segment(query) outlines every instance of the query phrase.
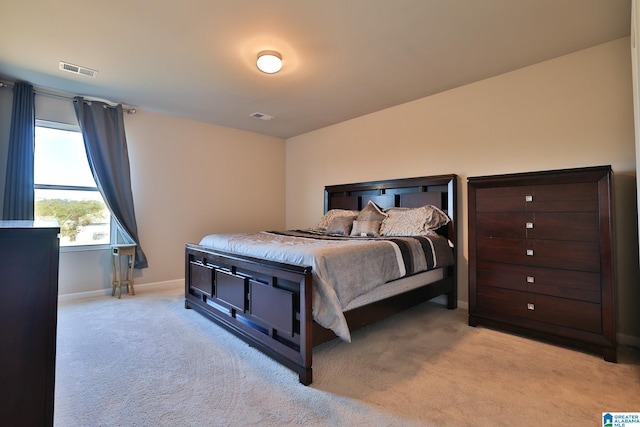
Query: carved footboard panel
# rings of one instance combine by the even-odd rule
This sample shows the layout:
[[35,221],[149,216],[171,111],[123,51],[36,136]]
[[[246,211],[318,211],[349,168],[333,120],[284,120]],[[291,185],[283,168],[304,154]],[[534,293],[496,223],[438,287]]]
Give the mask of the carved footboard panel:
[[272,262],[213,250],[197,245],[187,244],[185,252],[185,307],[194,309],[244,340],[248,343],[299,374],[300,382],[308,386],[312,381],[312,330],[311,267]]

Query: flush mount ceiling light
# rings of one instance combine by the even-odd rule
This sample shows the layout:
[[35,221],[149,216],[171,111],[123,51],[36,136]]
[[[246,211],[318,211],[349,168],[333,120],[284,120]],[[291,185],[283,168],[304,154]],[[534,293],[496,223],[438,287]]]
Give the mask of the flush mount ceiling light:
[[267,74],[272,74],[278,72],[282,67],[282,59],[281,55],[277,52],[273,51],[263,51],[258,54],[257,61],[257,65],[258,69]]

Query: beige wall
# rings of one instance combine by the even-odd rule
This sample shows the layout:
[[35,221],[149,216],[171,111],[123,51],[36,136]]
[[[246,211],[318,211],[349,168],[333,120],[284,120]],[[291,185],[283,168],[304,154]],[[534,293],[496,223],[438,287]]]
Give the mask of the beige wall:
[[286,224],[287,228],[307,227],[316,223],[323,211],[323,189],[325,185],[372,180],[455,173],[459,176],[459,263],[459,294],[462,301],[468,298],[468,266],[466,180],[468,176],[475,176],[602,165],[612,165],[615,175],[616,242],[620,324],[620,333],[640,337],[640,315],[637,310],[640,293],[639,286],[635,183],[634,137],[629,37],[619,40],[352,120],[287,140],[286,147]]
[[[466,177],[471,176],[611,164],[615,173],[616,265],[618,277],[620,332],[640,338],[640,313],[635,308],[640,300],[638,261],[633,120],[629,37],[586,50],[289,139],[286,143],[279,139],[139,110],[137,114],[125,117],[131,164],[133,189],[140,234],[151,267],[136,274],[137,285],[183,279],[183,243],[197,241],[205,233],[305,227],[315,224],[323,211],[323,191],[324,185],[371,180],[454,173],[459,175],[459,296],[465,301],[468,291]],[[110,259],[108,251],[62,252],[60,267],[60,295],[104,292],[110,287]],[[70,101],[36,96],[38,118],[75,123]],[[0,184],[3,180],[8,121],[0,122]],[[0,88],[0,121],[11,106],[11,90]],[[247,196],[239,198],[233,195],[240,190]]]
[[213,233],[252,231],[284,227],[285,198],[282,189],[285,185],[284,140],[189,120],[141,111],[133,116],[127,116],[126,126],[132,172],[132,182],[141,241],[149,260],[150,269],[142,271],[142,283],[184,278],[184,242],[198,242],[203,235]]
[[[284,228],[285,142],[281,139],[139,110],[136,115],[124,115],[131,169],[132,187],[140,238],[149,262],[149,268],[135,272],[136,285],[181,280],[184,276],[184,243],[189,242],[197,243],[204,234],[215,232],[246,231]],[[65,295],[86,292],[92,294],[104,292],[110,288],[111,268],[110,252],[106,250],[63,251],[60,258],[59,295]],[[36,95],[36,116],[41,119],[77,124],[71,101]]]

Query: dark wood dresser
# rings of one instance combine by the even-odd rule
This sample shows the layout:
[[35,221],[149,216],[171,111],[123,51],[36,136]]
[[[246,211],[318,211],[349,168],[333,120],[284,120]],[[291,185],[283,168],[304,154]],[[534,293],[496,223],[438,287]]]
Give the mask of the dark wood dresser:
[[479,177],[469,177],[468,182],[469,255],[469,322],[471,326],[484,325],[547,340],[601,354],[606,361],[617,362],[616,303],[613,254],[612,173],[610,166]]
[[57,312],[59,245],[59,228],[55,226],[41,226],[31,221],[0,221],[0,420],[0,424],[10,426],[53,426]]

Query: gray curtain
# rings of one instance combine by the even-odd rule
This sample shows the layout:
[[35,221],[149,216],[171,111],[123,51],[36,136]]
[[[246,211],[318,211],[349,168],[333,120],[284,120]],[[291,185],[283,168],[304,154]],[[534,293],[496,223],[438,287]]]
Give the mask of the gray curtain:
[[148,267],[147,259],[142,249],[139,239],[131,188],[130,169],[124,126],[123,111],[121,105],[113,107],[101,102],[94,101],[88,102],[81,97],[74,97],[74,107],[83,136],[89,164],[98,187],[109,209],[119,224],[137,245],[135,264],[135,268],[140,269]]
[[35,97],[33,86],[27,83],[19,82],[13,86],[13,101],[9,145],[8,150],[3,209],[3,220],[34,220],[34,147],[35,125]]

